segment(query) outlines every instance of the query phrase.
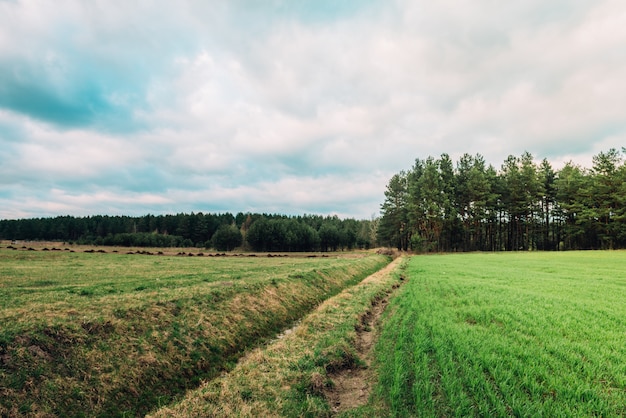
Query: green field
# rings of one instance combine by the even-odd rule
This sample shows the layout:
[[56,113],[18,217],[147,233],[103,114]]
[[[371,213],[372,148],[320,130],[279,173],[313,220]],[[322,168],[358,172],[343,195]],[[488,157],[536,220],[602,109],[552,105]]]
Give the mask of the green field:
[[368,253],[307,257],[268,257],[264,255],[235,257],[179,256],[114,253],[85,252],[85,248],[74,251],[12,250],[3,246],[0,252],[0,416],[137,416],[169,403],[189,389],[229,368],[246,349],[265,341],[329,297],[360,281],[389,262],[389,257]]
[[547,416],[602,416],[626,416],[626,252],[610,252],[515,253],[413,256],[407,270],[408,282],[389,305],[383,331],[377,346],[379,380],[376,395],[360,413],[423,417],[458,416]]

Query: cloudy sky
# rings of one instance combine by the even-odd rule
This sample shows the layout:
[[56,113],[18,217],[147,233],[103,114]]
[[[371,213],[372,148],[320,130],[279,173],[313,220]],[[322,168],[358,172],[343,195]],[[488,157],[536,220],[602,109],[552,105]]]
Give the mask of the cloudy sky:
[[555,167],[569,160],[590,168],[592,154],[626,145],[626,3],[622,0],[438,0],[189,0],[185,1],[67,0],[0,0],[0,219],[65,215],[133,215],[191,212],[260,212],[294,214],[336,214],[342,217],[368,218],[378,214],[390,176],[412,166],[415,159],[448,153],[455,162],[462,153],[479,153],[498,169],[507,156],[531,152],[538,161],[547,157]]

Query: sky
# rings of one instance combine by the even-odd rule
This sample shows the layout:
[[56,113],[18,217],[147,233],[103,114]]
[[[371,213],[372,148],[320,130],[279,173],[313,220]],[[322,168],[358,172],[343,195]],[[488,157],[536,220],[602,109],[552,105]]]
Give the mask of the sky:
[[569,161],[591,168],[592,155],[626,145],[626,4],[621,0],[439,0],[182,0],[178,1],[76,0],[0,0],[0,220],[33,217],[237,212],[335,215],[365,220],[379,215],[386,185],[393,174],[410,169],[415,160],[448,153],[454,162],[465,153],[481,155],[498,169],[507,157],[529,151],[538,162],[546,157],[556,169]]

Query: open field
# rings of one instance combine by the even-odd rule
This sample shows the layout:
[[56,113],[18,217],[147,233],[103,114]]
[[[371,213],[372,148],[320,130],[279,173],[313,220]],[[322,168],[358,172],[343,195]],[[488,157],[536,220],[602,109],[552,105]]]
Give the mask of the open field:
[[107,253],[42,249],[7,249],[3,244],[0,254],[0,415],[63,416],[136,416],[167,404],[187,390],[231,367],[244,350],[270,338],[327,298],[360,281],[389,262],[387,257],[370,253],[332,254],[328,257],[233,257],[132,255],[106,248]]
[[[155,416],[337,416],[346,417],[373,416],[625,416],[626,408],[626,251],[598,252],[462,254],[419,256],[397,260],[393,269],[361,280],[390,261],[387,257],[354,252],[343,257],[191,257],[131,255],[120,253],[53,252],[0,249],[1,328],[0,333],[0,411],[1,415],[82,416],[139,415],[150,412]],[[379,331],[372,332],[371,315],[398,284],[383,315]],[[303,321],[288,334],[268,345],[249,350],[299,318]],[[368,354],[373,335],[380,335],[372,354]],[[304,314],[335,293],[309,316]],[[246,348],[249,354],[236,362]]]
[[379,384],[370,403],[353,415],[434,417],[447,416],[626,416],[626,255],[626,251],[607,252],[516,253],[438,255],[413,257],[407,270],[408,282],[389,304],[383,330],[376,349]]

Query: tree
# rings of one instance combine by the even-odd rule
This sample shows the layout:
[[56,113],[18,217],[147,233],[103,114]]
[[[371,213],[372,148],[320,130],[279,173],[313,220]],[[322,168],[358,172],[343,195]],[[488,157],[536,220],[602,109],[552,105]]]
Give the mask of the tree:
[[333,224],[328,222],[323,224],[318,232],[322,251],[336,251],[341,243],[341,237],[339,229]]
[[622,158],[619,152],[614,148],[605,153],[601,152],[593,158],[593,166],[592,170],[593,178],[593,195],[591,208],[598,223],[598,237],[601,243],[601,249],[614,248],[618,238],[619,232],[619,224],[615,222],[615,217],[620,206],[619,199],[619,191],[621,184],[617,175]]
[[484,158],[479,153],[474,157],[468,154],[464,154],[458,162],[456,176],[457,188],[456,199],[459,215],[463,223],[464,239],[464,250],[481,250],[485,249],[485,233],[483,226],[486,220],[488,203],[491,191],[491,184],[487,176]]
[[456,204],[456,188],[457,190],[456,174],[454,170],[454,165],[448,154],[444,153],[440,157],[438,162],[442,186],[442,192],[445,197],[443,211],[443,222],[442,233],[440,239],[440,249],[448,251],[456,249],[462,227],[461,227]]
[[214,248],[219,251],[231,251],[237,247],[241,246],[242,242],[242,235],[239,229],[235,224],[227,225],[223,223],[217,230],[214,234],[211,240],[211,243]]
[[489,191],[486,202],[486,220],[487,224],[486,229],[487,241],[485,250],[497,251],[503,249],[502,228],[503,209],[502,198],[503,183],[502,179],[498,174],[496,169],[491,165],[485,170],[485,178],[489,186]]
[[588,178],[580,167],[570,162],[569,162],[558,172],[555,184],[556,190],[556,197],[558,204],[555,210],[555,216],[563,225],[562,230],[558,236],[560,238],[559,245],[562,249],[579,249],[587,247],[585,237],[589,233],[585,229],[584,225],[586,222],[586,206],[585,197],[588,193],[588,189],[587,182]]
[[522,204],[524,208],[524,222],[525,228],[523,248],[527,250],[532,249],[536,249],[536,244],[537,238],[536,234],[537,220],[536,216],[539,212],[539,201],[542,194],[542,186],[537,173],[537,168],[532,155],[528,152],[524,152],[520,160],[521,165],[520,170],[523,192],[523,200]]
[[548,160],[544,158],[539,168],[538,174],[541,187],[540,208],[542,224],[542,239],[538,249],[547,250],[557,250],[555,239],[556,233],[552,220],[553,221],[554,216],[553,212],[555,208],[557,200],[556,193],[556,174]]
[[522,178],[519,167],[519,159],[513,155],[509,155],[502,166],[503,205],[507,222],[507,230],[506,249],[511,250],[517,250],[522,249],[522,222],[523,216],[526,211],[525,205],[525,196]]
[[269,240],[270,228],[269,221],[266,217],[262,217],[251,224],[246,236],[247,241],[251,248],[255,251],[266,251],[270,250],[269,246],[270,246]]
[[448,198],[443,191],[443,183],[440,175],[439,162],[430,156],[415,172],[413,179],[409,184],[409,208],[408,215],[411,226],[419,240],[412,240],[412,247],[418,246],[419,251],[436,251],[441,250],[440,239],[444,223],[444,215],[449,203]]
[[381,212],[382,216],[378,228],[378,234],[377,239],[383,245],[387,245],[392,247],[396,247],[401,250],[407,250],[409,242],[408,215],[407,201],[408,197],[407,184],[407,173],[403,171],[391,178],[384,193],[385,195],[385,200],[381,207]]
[[376,236],[376,230],[378,223],[378,219],[377,218],[370,220],[364,220],[360,222],[360,224],[356,239],[356,244],[358,248],[362,249],[366,249],[373,248],[377,242],[375,242]]

